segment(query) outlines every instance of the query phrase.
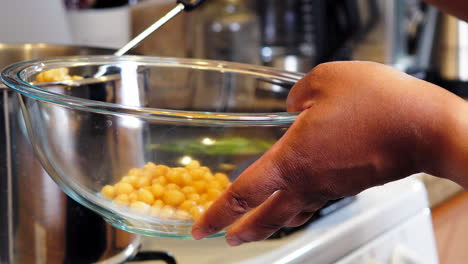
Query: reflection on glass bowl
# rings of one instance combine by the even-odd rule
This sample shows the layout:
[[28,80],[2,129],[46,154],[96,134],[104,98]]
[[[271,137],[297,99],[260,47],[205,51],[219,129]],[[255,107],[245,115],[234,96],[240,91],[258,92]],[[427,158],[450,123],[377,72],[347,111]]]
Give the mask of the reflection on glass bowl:
[[[114,202],[101,194],[102,187],[120,182],[132,168],[141,168],[150,162],[171,167],[183,167],[195,159],[212,171],[227,174],[231,181],[281,137],[296,118],[298,114],[285,112],[285,93],[277,94],[269,86],[279,86],[289,90],[303,75],[273,69],[241,64],[213,61],[135,56],[89,56],[53,58],[19,63],[7,67],[2,73],[2,80],[10,88],[17,92],[28,134],[36,154],[44,167],[59,186],[72,198],[103,216],[110,224],[128,231],[150,236],[183,238],[189,239],[193,220],[176,220],[137,214],[128,208],[116,206]],[[66,68],[72,75],[93,76],[104,65],[113,78],[86,79],[63,83],[53,83],[39,87],[32,84],[36,75],[49,69]]]

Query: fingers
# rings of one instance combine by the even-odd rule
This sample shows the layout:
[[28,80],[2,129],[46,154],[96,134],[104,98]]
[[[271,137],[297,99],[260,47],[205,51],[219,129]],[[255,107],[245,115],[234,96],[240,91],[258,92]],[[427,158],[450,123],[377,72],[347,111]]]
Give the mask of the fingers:
[[279,170],[267,153],[245,171],[238,178],[205,213],[194,225],[192,231],[192,235],[194,239],[201,239],[219,232],[236,221],[246,213],[260,205],[282,186],[281,179],[281,173]]
[[313,217],[314,213],[315,212],[301,212],[293,218],[287,223],[286,222],[285,226],[290,227],[298,227],[303,225],[306,223]]
[[283,227],[302,211],[303,203],[301,200],[290,193],[283,191],[277,191],[276,193],[250,214],[240,221],[235,224],[229,231],[226,237],[228,243],[232,246],[237,246],[244,243],[263,240],[269,237],[278,230]]
[[313,217],[316,212],[326,204],[326,202],[317,200],[313,203],[309,203],[303,210],[302,212],[298,214],[293,218],[285,225],[288,227],[296,227],[304,225],[307,222]]

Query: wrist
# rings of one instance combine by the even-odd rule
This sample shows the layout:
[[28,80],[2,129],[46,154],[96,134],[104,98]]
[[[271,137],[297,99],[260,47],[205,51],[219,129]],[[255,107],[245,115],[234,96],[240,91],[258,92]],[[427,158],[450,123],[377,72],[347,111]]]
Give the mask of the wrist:
[[422,167],[422,171],[429,173],[433,175],[449,179],[462,185],[468,188],[468,103],[456,96],[450,96],[438,111],[439,115],[435,117],[431,126],[430,140],[426,141],[428,152],[428,158]]
[[451,116],[449,126],[444,133],[446,146],[443,150],[440,164],[442,172],[440,172],[443,177],[450,179],[468,188],[468,102],[463,102],[453,106],[454,110]]

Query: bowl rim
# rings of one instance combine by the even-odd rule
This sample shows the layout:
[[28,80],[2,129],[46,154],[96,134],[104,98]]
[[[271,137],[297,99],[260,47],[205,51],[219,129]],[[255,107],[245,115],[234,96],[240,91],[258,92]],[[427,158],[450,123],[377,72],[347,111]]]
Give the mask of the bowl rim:
[[11,89],[28,97],[39,100],[75,109],[107,114],[132,116],[145,119],[162,120],[174,122],[181,122],[194,124],[245,125],[273,126],[284,124],[290,124],[295,121],[299,113],[282,112],[262,113],[225,113],[179,110],[133,106],[90,100],[52,92],[35,85],[24,80],[28,70],[37,72],[41,70],[66,67],[115,65],[130,64],[136,64],[140,66],[149,66],[187,68],[199,70],[210,70],[214,71],[245,74],[266,78],[273,80],[287,81],[295,83],[303,77],[304,73],[290,72],[268,67],[231,62],[211,60],[168,57],[138,56],[132,55],[121,56],[104,55],[97,56],[66,56],[18,62],[5,67],[1,73],[1,80]]

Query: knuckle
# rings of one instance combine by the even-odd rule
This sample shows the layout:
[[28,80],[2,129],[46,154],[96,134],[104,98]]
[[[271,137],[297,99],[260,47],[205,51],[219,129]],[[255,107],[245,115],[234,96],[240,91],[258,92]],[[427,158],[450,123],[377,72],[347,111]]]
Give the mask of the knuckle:
[[321,184],[318,188],[318,194],[322,201],[327,201],[342,198],[343,196],[343,191],[340,191],[335,184],[329,183],[328,184],[324,183],[325,184]]
[[297,195],[302,196],[307,189],[308,183],[310,181],[310,177],[307,168],[304,167],[302,160],[303,156],[292,149],[291,151],[286,151],[291,154],[285,154],[282,159],[277,159],[274,165],[280,176],[278,185],[280,186],[280,189]]
[[298,227],[303,225],[307,222],[312,218],[314,214],[312,213],[302,213],[294,218],[294,219],[289,222],[287,226],[292,227]]
[[298,205],[299,207],[313,204],[322,203],[330,200],[342,198],[345,191],[343,190],[349,186],[340,186],[335,176],[329,177],[324,175],[319,171],[315,170],[308,153],[303,151],[301,147],[293,142],[292,144],[289,144],[282,149],[283,152],[278,154],[281,158],[274,159],[273,168],[279,176],[277,184],[280,190],[290,193],[300,201]]
[[269,233],[278,230],[284,226],[284,224],[283,223],[267,222],[263,221],[259,221],[255,223],[255,229],[258,230],[262,231],[262,233],[268,232]]
[[309,74],[311,76],[309,76],[310,78],[314,77],[318,77],[324,74],[328,74],[329,73],[331,68],[338,68],[341,64],[342,66],[342,62],[327,62],[318,65],[311,70]]
[[244,214],[250,210],[251,208],[249,205],[248,199],[243,195],[236,191],[232,188],[231,188],[226,192],[228,192],[228,196],[229,198],[227,199],[228,207],[235,215],[240,215]]
[[223,228],[217,225],[218,224],[210,223],[211,222],[207,223],[203,226],[202,231],[203,231],[209,234],[214,234],[219,232]]

